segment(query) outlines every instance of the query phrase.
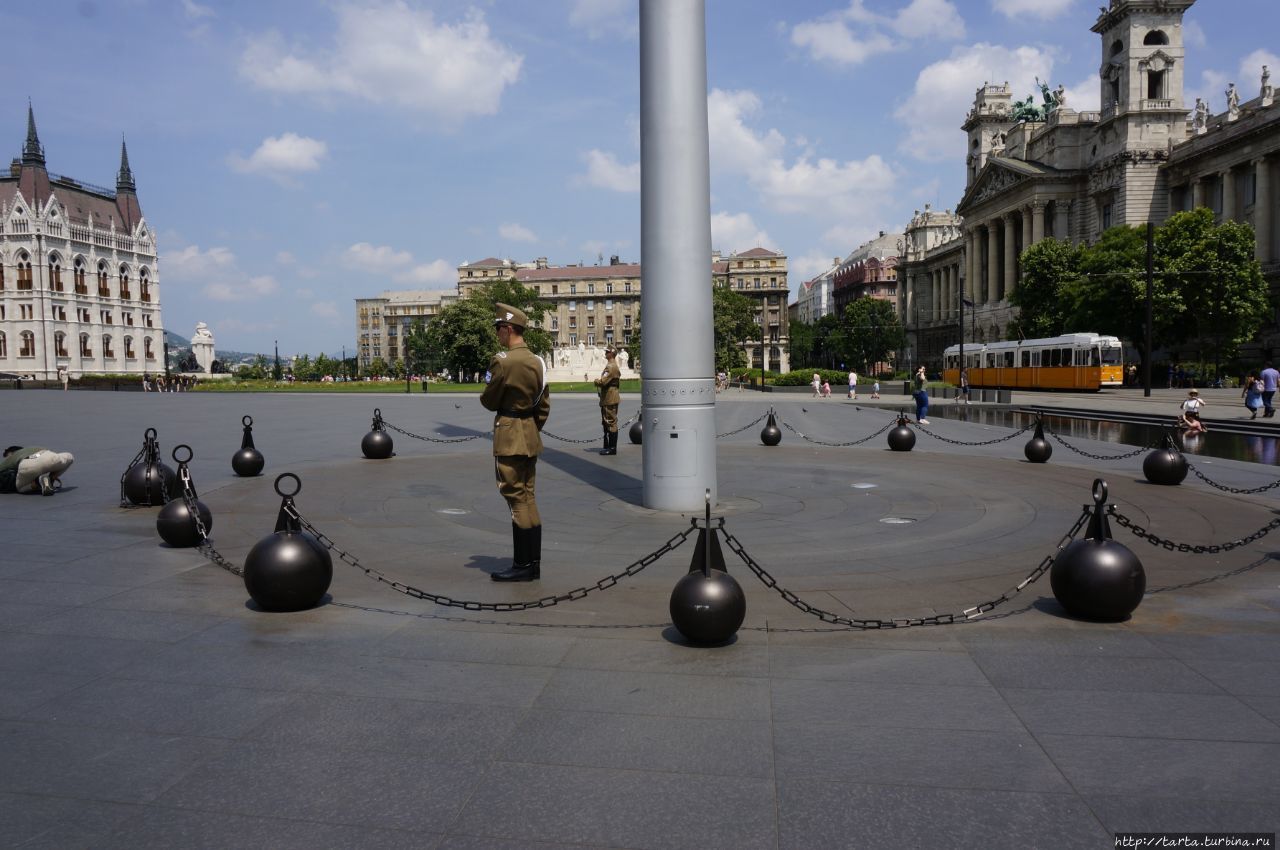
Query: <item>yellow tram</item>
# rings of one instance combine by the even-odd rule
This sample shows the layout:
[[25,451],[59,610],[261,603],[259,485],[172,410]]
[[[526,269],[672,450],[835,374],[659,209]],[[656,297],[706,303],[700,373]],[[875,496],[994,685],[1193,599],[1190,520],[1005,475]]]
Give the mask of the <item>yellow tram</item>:
[[[1052,338],[964,344],[964,359],[971,388],[992,388],[1097,391],[1104,387],[1124,385],[1123,343],[1116,337],[1087,333],[1075,333]],[[944,381],[957,387],[960,382],[960,345],[951,345],[944,350]]]

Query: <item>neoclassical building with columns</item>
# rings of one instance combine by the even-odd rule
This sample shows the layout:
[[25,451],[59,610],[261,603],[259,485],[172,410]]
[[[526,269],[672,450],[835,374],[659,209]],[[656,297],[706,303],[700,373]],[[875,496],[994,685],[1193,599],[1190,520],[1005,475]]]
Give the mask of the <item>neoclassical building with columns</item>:
[[50,380],[64,367],[72,377],[87,373],[144,373],[164,370],[163,336],[155,233],[142,214],[124,143],[114,191],[48,172],[32,110],[29,106],[27,134],[21,157],[13,160],[7,175],[0,176],[0,372]]
[[[908,229],[902,276],[906,279],[907,298],[902,302],[912,360],[937,365],[943,348],[960,340],[959,309],[965,299],[964,340],[1001,340],[1014,311],[1008,299],[1020,280],[1020,255],[1027,247],[1047,237],[1090,243],[1110,226],[1161,223],[1173,213],[1201,206],[1210,207],[1220,219],[1250,222],[1256,233],[1256,254],[1273,291],[1280,290],[1280,252],[1276,251],[1280,196],[1275,187],[1280,148],[1280,115],[1266,67],[1258,68],[1259,82],[1230,86],[1216,112],[1208,103],[1186,104],[1183,83],[1185,56],[1182,17],[1196,0],[1110,0],[1090,29],[1099,35],[1101,111],[1076,112],[1060,90],[1018,101],[1008,84],[984,83],[962,125],[967,138],[966,189],[956,209],[957,220],[941,224],[936,215],[917,215]],[[1263,357],[1280,347],[1276,315],[1257,344]],[[937,227],[950,225],[950,238],[937,238]]]

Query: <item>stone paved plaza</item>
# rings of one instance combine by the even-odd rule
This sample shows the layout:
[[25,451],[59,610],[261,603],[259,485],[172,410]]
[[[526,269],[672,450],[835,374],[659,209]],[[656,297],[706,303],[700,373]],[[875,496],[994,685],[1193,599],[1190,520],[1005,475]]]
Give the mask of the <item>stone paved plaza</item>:
[[[4,441],[73,451],[76,463],[56,496],[0,496],[0,846],[60,848],[564,848],[1111,847],[1114,831],[1267,831],[1280,826],[1280,536],[1214,556],[1166,552],[1114,530],[1145,562],[1149,595],[1127,623],[1097,624],[1067,618],[1044,579],[979,621],[942,627],[857,632],[829,626],[792,608],[725,551],[748,600],[747,620],[733,643],[713,648],[687,646],[669,624],[668,596],[694,554],[692,540],[634,577],[578,601],[526,614],[488,614],[434,606],[397,593],[337,560],[330,600],[310,612],[269,615],[250,604],[242,582],[192,551],[160,544],[152,510],[118,508],[118,478],[152,426],[165,452],[190,443],[195,484],[214,515],[213,544],[234,562],[273,527],[279,501],[270,484],[281,471],[301,476],[300,512],[364,564],[434,593],[485,601],[522,601],[595,583],[689,527],[689,518],[642,508],[640,449],[621,439],[617,458],[596,456],[597,445],[548,440],[537,482],[545,528],[542,582],[502,587],[486,576],[510,563],[510,523],[494,486],[487,439],[437,445],[395,434],[395,458],[370,462],[358,450],[376,405],[393,425],[442,439],[483,434],[492,421],[474,396],[313,396],[0,392]],[[851,618],[895,618],[958,611],[1006,592],[1054,550],[1102,475],[1119,510],[1158,535],[1198,545],[1239,539],[1274,519],[1280,495],[1227,495],[1191,478],[1176,488],[1145,483],[1140,457],[1096,462],[1057,446],[1049,465],[1026,463],[1023,437],[983,447],[954,446],[921,434],[912,453],[888,452],[883,435],[854,449],[813,446],[786,430],[780,447],[762,447],[758,425],[718,442],[720,517],[758,562],[809,603]],[[853,403],[730,392],[716,408],[719,431],[733,431],[775,405],[793,427],[828,442],[854,440],[883,427],[890,413]],[[556,396],[548,430],[569,439],[599,438],[593,397]],[[252,415],[267,474],[239,480],[230,471],[244,413]],[[1275,479],[1276,468],[1223,460],[1205,466],[1222,484],[1251,488]],[[1008,430],[937,418],[929,430],[958,441],[992,440]],[[1131,447],[1080,439],[1095,454],[1119,454]]]

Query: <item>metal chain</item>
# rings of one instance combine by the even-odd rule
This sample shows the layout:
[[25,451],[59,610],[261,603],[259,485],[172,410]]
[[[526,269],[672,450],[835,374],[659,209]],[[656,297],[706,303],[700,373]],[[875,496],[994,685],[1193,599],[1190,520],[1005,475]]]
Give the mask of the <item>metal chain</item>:
[[984,441],[962,441],[944,437],[922,426],[916,425],[919,430],[933,438],[953,445],[972,446],[982,446],[991,445],[1011,440],[1023,434],[1035,426],[1034,421],[1017,431],[1002,437]]
[[137,463],[143,459],[147,451],[148,446],[145,442],[143,447],[134,458],[126,467],[125,471],[120,478],[120,507],[129,508],[136,507],[128,499],[125,493],[125,482],[129,472]]
[[[125,481],[130,470],[141,461],[148,464],[154,461],[156,471],[160,481],[161,505],[166,504],[170,501],[167,489],[167,477],[164,473],[164,466],[159,457],[159,449],[158,442],[152,439],[148,439],[144,443],[143,447],[126,468],[120,479],[120,507],[128,509],[154,507],[150,501],[150,489],[147,493],[148,499],[147,504],[132,504],[125,494]],[[154,458],[149,456],[149,450],[154,449]]]
[[719,439],[735,435],[744,431],[752,427],[762,421],[766,419],[769,414],[767,412],[751,422],[737,429],[728,432],[716,434],[716,438]]
[[1223,485],[1211,480],[1192,464],[1188,461],[1188,466],[1196,476],[1210,486],[1222,491],[1235,494],[1255,494],[1265,492],[1275,488],[1280,487],[1280,478],[1268,484],[1253,488],[1234,488],[1229,486]]
[[493,432],[491,431],[478,435],[473,435],[455,438],[438,438],[427,436],[417,434],[395,426],[383,419],[381,423],[384,427],[402,434],[411,438],[434,443],[457,443],[484,438],[492,437]]
[[896,416],[891,422],[875,432],[865,437],[856,440],[844,442],[830,442],[814,439],[796,429],[784,420],[781,425],[810,443],[827,447],[848,447],[862,444],[882,434],[898,423]]
[[1086,505],[1080,516],[1059,543],[1054,553],[1045,557],[1022,581],[998,597],[955,613],[911,618],[877,619],[864,619],[843,617],[816,607],[802,600],[794,593],[777,585],[777,580],[749,555],[741,543],[724,528],[724,518],[719,519],[720,528],[724,534],[725,542],[766,586],[773,589],[785,600],[799,610],[828,623],[864,630],[881,629],[898,629],[921,626],[948,625],[976,619],[1008,601],[1037,580],[1050,569],[1058,553],[1074,539],[1091,515],[1091,505]]
[[576,439],[564,437],[547,430],[544,428],[540,433],[544,436],[566,443],[575,444],[587,444],[600,442],[601,437],[597,436],[583,439]]
[[581,587],[561,594],[543,597],[533,601],[514,603],[491,603],[461,600],[428,592],[391,578],[376,569],[362,565],[356,557],[341,549],[290,505],[284,509],[322,545],[337,555],[339,559],[377,581],[387,585],[399,593],[439,605],[474,611],[508,612],[551,607],[560,603],[584,598],[593,591],[607,589],[619,583],[621,579],[635,575],[684,543],[697,527],[695,518],[690,528],[672,537],[656,550],[633,562],[620,572],[601,579],[592,585]]
[[1197,554],[1216,554],[1230,551],[1257,541],[1280,526],[1280,518],[1275,519],[1252,534],[1234,541],[1221,544],[1199,545],[1179,543],[1157,536],[1117,511],[1114,505],[1108,505],[1108,514],[1116,520],[1117,524],[1154,546],[1158,546],[1170,551]]
[[1086,457],[1099,460],[1117,460],[1132,457],[1159,447],[1161,442],[1152,443],[1122,454],[1114,455],[1104,455],[1091,453],[1078,448],[1068,443],[1059,435],[1046,425],[1045,430],[1056,440],[1069,450]]

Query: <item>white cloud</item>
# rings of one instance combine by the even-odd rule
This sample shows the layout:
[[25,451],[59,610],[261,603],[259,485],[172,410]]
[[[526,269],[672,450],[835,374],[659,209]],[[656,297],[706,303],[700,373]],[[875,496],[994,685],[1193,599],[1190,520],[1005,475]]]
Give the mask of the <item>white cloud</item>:
[[843,256],[872,238],[876,237],[881,229],[874,225],[862,224],[837,224],[827,229],[823,235],[823,242],[834,249]]
[[582,155],[588,165],[586,173],[575,178],[576,183],[622,192],[638,192],[640,188],[640,163],[623,164],[619,162],[614,154],[593,149]]
[[282,251],[277,252],[275,259],[278,264],[287,266],[296,264],[297,261],[295,256],[291,252],[282,250]]
[[420,264],[410,252],[397,250],[389,246],[376,246],[366,242],[361,242],[348,247],[341,256],[341,262],[347,268],[380,276],[390,276],[395,282],[423,285],[456,283],[456,270],[453,265],[442,259]]
[[[1241,89],[1241,100],[1247,100],[1260,95],[1261,66],[1266,65],[1275,78],[1280,78],[1280,56],[1270,51],[1263,49],[1257,49],[1246,55],[1241,61],[1237,81],[1237,87]],[[1272,82],[1273,87],[1277,84]]]
[[816,250],[811,250],[800,256],[792,255],[788,257],[789,278],[796,286],[792,288],[798,289],[798,285],[808,281],[831,268],[833,264],[834,254],[829,254]]
[[841,161],[831,158],[815,158],[804,154],[789,164],[785,157],[786,140],[776,128],[758,131],[748,125],[747,119],[761,112],[761,101],[750,91],[725,92],[716,88],[709,96],[711,163],[716,170],[745,176],[750,185],[763,195],[773,210],[785,213],[807,212],[820,216],[861,215],[868,210],[866,199],[879,196],[891,189],[896,180],[892,170],[877,154],[862,160]]
[[[848,8],[797,24],[791,30],[791,44],[807,49],[813,60],[841,65],[857,65],[877,55],[907,47],[907,41],[926,38],[959,39],[965,35],[965,23],[951,0],[912,0],[893,15],[882,15],[867,10],[861,0],[852,0]],[[896,40],[894,35],[906,41]]]
[[1009,18],[1025,16],[1043,19],[1049,19],[1064,13],[1076,0],[992,0],[992,8]]
[[1096,74],[1086,75],[1086,76],[1074,85],[1066,87],[1066,103],[1068,108],[1078,111],[1098,111],[1101,107],[1101,96],[1100,83]]
[[241,58],[241,73],[260,88],[288,94],[345,96],[431,115],[447,123],[457,123],[470,116],[496,114],[504,90],[518,79],[524,57],[492,38],[482,13],[473,9],[458,23],[437,22],[431,10],[415,10],[402,0],[377,1],[341,4],[337,9],[338,24],[331,49],[319,49],[287,44],[277,32],[253,37]]
[[[895,110],[895,117],[908,128],[902,149],[920,159],[934,161],[963,156],[965,148],[960,126],[978,88],[986,81],[999,82],[1010,81],[1015,97],[1021,92],[1033,92],[1035,77],[1046,80],[1051,77],[1054,57],[1047,51],[1027,46],[1012,48],[984,43],[954,49],[948,58],[932,63],[920,71],[911,96]],[[1081,108],[1069,99],[1071,108]]]
[[1193,107],[1196,98],[1202,98],[1209,106],[1210,113],[1218,113],[1226,111],[1225,96],[1225,90],[1230,78],[1229,73],[1212,69],[1202,71],[1199,85],[1193,84],[1186,85],[1184,93],[1185,103],[1189,109]]
[[177,284],[186,289],[199,287],[207,298],[218,301],[239,301],[254,300],[276,292],[279,286],[271,275],[250,275],[242,272],[234,255],[227,247],[213,247],[204,252],[196,245],[189,245],[174,251],[167,251],[163,257],[165,282],[169,284]]
[[312,314],[321,317],[335,320],[340,318],[340,313],[335,303],[331,301],[314,302],[310,308]]
[[213,9],[207,6],[202,5],[192,0],[182,0],[182,5],[186,15],[189,19],[198,20],[205,18],[211,18],[216,16]]
[[293,174],[317,170],[327,154],[327,144],[322,141],[287,132],[280,136],[266,138],[247,159],[235,153],[228,157],[228,164],[234,170],[241,173],[261,173],[279,182],[288,184]]
[[537,236],[529,229],[518,223],[502,223],[499,228],[499,235],[506,240],[531,243],[537,241]]
[[638,31],[637,4],[632,0],[574,0],[569,16],[570,26],[586,31],[591,38],[598,38],[608,35],[634,36]]
[[1184,45],[1196,48],[1203,48],[1207,46],[1207,38],[1203,28],[1198,21],[1184,18],[1182,30]]
[[766,232],[759,228],[748,213],[731,214],[726,212],[717,212],[712,214],[710,223],[711,229],[712,245],[726,255],[743,251],[756,247],[775,249],[776,245]]

